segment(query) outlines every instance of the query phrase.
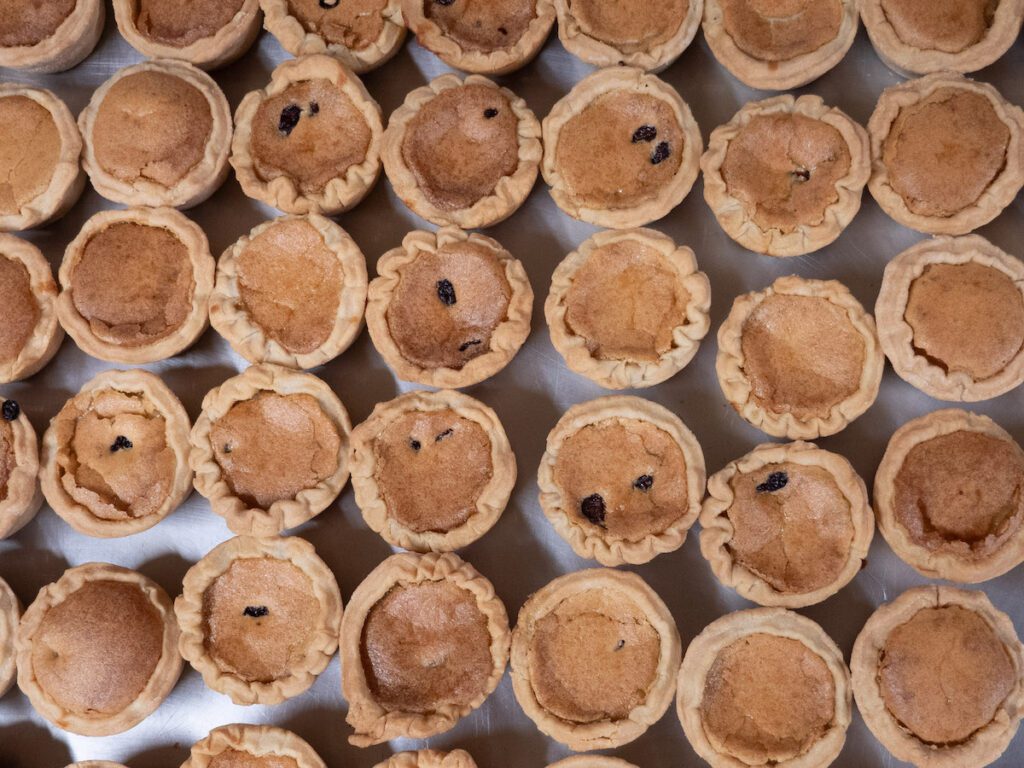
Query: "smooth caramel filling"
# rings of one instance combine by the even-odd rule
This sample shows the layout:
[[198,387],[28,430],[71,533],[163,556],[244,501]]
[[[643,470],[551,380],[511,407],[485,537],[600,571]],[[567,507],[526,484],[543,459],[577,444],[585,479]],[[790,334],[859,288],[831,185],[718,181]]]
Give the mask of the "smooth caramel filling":
[[267,754],[257,755],[247,751],[241,751],[229,748],[211,758],[207,768],[301,768],[295,759],[284,755]]
[[17,359],[32,336],[41,315],[40,307],[31,286],[31,277],[24,263],[17,259],[7,257],[0,252],[0,305],[3,309],[4,320],[0,325],[0,362],[11,363]]
[[583,33],[609,45],[624,53],[646,52],[669,41],[678,33],[690,10],[690,0],[569,0],[570,11]]
[[52,114],[47,109],[31,98],[19,95],[0,98],[0,136],[4,137],[0,145],[0,214],[8,215],[17,214],[24,206],[37,198],[49,188],[62,148],[62,140]]
[[17,457],[15,451],[13,430],[9,422],[0,418],[0,503],[8,499],[10,479],[17,467]]
[[385,28],[385,18],[383,14],[388,5],[388,0],[347,0],[326,5],[320,0],[287,0],[289,14],[298,20],[307,31],[320,35],[329,43],[337,44],[352,50],[363,50],[380,39]]
[[10,48],[36,45],[52,37],[55,33],[76,8],[77,0],[48,0],[44,3],[37,0],[0,0],[0,47]]
[[898,37],[906,45],[924,50],[935,50],[950,53],[959,53],[980,42],[987,34],[993,22],[1000,0],[881,0],[880,5],[886,18]]
[[537,15],[536,0],[450,0],[446,3],[435,0],[424,0],[424,16],[436,24],[446,36],[458,43],[464,50],[488,52],[512,47],[521,39]]
[[768,62],[783,62],[814,52],[837,38],[842,25],[843,7],[840,0],[721,0],[724,28],[738,48],[753,58]]
[[201,40],[214,37],[220,30],[229,24],[242,9],[245,0],[148,0],[136,0],[134,21],[137,30],[150,40],[167,45],[182,48]]

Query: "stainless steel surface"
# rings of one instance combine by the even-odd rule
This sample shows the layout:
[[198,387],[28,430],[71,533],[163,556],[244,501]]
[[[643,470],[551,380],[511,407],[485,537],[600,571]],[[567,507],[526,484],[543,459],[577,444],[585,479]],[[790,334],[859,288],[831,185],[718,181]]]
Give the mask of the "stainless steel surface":
[[[468,391],[498,410],[517,455],[520,476],[514,497],[500,522],[487,536],[461,553],[494,582],[513,619],[529,594],[561,573],[593,565],[576,557],[551,528],[538,507],[535,475],[547,433],[568,406],[605,394],[599,387],[569,372],[550,344],[541,309],[552,271],[561,258],[595,230],[560,213],[541,181],[524,207],[508,221],[488,231],[525,263],[537,295],[533,333],[523,351],[502,374]],[[891,222],[866,194],[862,212],[836,244],[813,256],[780,261],[746,252],[725,236],[705,205],[699,184],[684,203],[655,227],[694,249],[713,286],[712,331],[692,365],[667,383],[638,393],[672,408],[696,432],[712,472],[767,438],[738,418],[723,399],[714,375],[715,335],[736,294],[763,287],[784,273],[843,280],[870,311],[887,260],[922,237]],[[331,768],[367,768],[413,742],[400,741],[366,750],[349,747],[336,659],[308,693],[277,707],[239,707],[209,688],[189,666],[174,692],[155,714],[128,733],[106,738],[82,738],[48,726],[16,688],[0,701],[0,767],[59,768],[72,760],[109,759],[137,768],[176,768],[187,758],[189,746],[215,726],[233,722],[271,723],[292,729],[311,742]],[[0,572],[25,604],[70,566],[100,559],[143,571],[176,596],[186,569],[230,533],[196,493],[181,509],[150,531],[126,539],[101,541],[76,534],[48,508],[14,538],[0,543]],[[428,740],[429,747],[466,747],[483,768],[539,768],[569,752],[540,733],[515,704],[507,674],[496,694],[449,733]],[[692,534],[682,549],[637,569],[672,609],[685,644],[714,618],[749,605],[715,581]],[[856,634],[876,605],[923,581],[876,536],[867,566],[841,594],[802,612],[821,623],[848,656]],[[345,597],[392,550],[363,523],[349,487],[337,503],[294,533],[309,539],[335,572]],[[878,403],[847,430],[819,443],[850,458],[869,485],[890,434],[904,421],[943,406],[908,386],[887,369]],[[743,87],[717,64],[701,38],[663,75],[691,105],[705,137],[748,101],[768,96]],[[87,357],[68,338],[54,362],[28,382],[0,387],[0,394],[18,399],[40,433],[65,400],[98,371],[113,367]],[[358,423],[376,404],[411,388],[396,381],[364,333],[348,353],[316,372],[336,390]],[[877,59],[863,32],[841,66],[800,92],[816,93],[865,124],[882,89],[900,80]],[[212,329],[186,354],[152,367],[182,399],[194,420],[205,392],[245,366]],[[411,215],[383,179],[366,201],[339,220],[365,251],[372,275],[377,258],[423,222]],[[100,48],[72,72],[39,78],[3,70],[0,80],[39,83],[57,92],[77,114],[95,89],[118,69],[141,58],[118,36],[111,14]],[[566,53],[553,35],[537,62],[501,81],[525,98],[539,117],[591,69]],[[215,255],[275,212],[246,198],[232,177],[211,200],[187,214],[207,230]],[[388,116],[407,93],[448,69],[413,41],[393,61],[364,79]],[[702,766],[686,741],[673,709],[641,739],[614,752],[644,768]],[[234,108],[247,91],[264,86],[274,65],[287,56],[267,34],[241,62],[214,74]],[[48,229],[28,234],[57,268],[65,246],[91,214],[109,205],[90,189],[66,218]],[[896,765],[856,716],[837,767],[862,768]],[[1002,61],[980,74],[1016,104],[1024,104],[1024,48],[1019,42]],[[1024,257],[1024,200],[980,232],[1007,251]],[[1024,569],[984,585],[990,597],[1024,629]],[[1024,389],[972,408],[991,417],[1024,441]],[[1024,766],[1024,737],[1019,737],[996,766]]]

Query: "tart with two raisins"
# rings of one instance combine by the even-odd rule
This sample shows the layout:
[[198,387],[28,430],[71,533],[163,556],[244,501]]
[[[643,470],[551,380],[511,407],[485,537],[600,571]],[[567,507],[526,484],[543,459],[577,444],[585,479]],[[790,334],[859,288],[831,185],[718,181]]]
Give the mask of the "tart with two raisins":
[[42,504],[43,497],[39,484],[39,456],[36,433],[28,419],[16,401],[6,398],[0,408],[0,541],[12,535],[32,521]]
[[434,750],[420,750],[399,753],[378,764],[375,768],[477,768],[477,764],[468,752],[461,750],[446,752]]
[[4,322],[0,324],[0,383],[8,383],[28,378],[44,367],[57,352],[64,338],[64,330],[58,320],[57,302],[57,288],[49,263],[36,246],[12,235],[0,234],[0,304],[3,308]]
[[11,688],[16,676],[16,665],[15,638],[21,614],[20,602],[5,580],[0,577],[0,698]]
[[181,768],[325,768],[325,763],[307,742],[291,731],[269,725],[230,724],[215,729],[191,747],[189,757]]
[[33,0],[8,0],[4,5],[4,12],[0,20],[0,67],[39,73],[55,73],[71,69],[87,57],[94,49],[103,31],[106,13],[106,3],[102,0],[54,0],[44,3]]

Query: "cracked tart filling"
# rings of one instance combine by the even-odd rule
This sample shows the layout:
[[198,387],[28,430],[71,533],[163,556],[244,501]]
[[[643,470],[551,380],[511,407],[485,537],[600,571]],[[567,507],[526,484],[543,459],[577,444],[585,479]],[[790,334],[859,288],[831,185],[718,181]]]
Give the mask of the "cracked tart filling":
[[719,0],[722,11],[724,28],[739,49],[753,58],[768,62],[783,62],[814,52],[837,38],[842,24],[843,6],[840,0]]
[[242,9],[245,0],[188,0],[173,2],[162,0],[134,0],[134,21],[136,29],[143,35],[152,41],[175,47],[184,48],[200,40],[213,37],[233,19]]
[[16,360],[32,337],[41,315],[41,309],[31,286],[31,277],[25,264],[18,259],[8,257],[0,252],[0,305],[3,309],[4,320],[0,325],[0,362],[12,362]]
[[22,208],[47,191],[60,158],[63,142],[56,123],[50,111],[34,100],[21,94],[0,98],[0,136],[4,136],[0,148],[0,215],[17,215]]

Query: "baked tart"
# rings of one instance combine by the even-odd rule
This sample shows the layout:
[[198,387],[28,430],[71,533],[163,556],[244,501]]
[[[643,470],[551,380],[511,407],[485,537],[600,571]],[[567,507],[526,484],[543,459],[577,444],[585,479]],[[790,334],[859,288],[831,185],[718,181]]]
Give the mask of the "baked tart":
[[7,582],[0,578],[0,698],[11,688],[16,676],[15,638],[20,619],[21,607],[19,600],[13,592]]
[[216,283],[210,299],[210,321],[214,328],[250,363],[270,363],[307,370],[324,364],[346,351],[362,330],[368,283],[366,260],[361,250],[344,229],[323,216],[312,214],[302,217],[283,217],[257,226],[224,252],[217,264]]
[[477,764],[467,751],[461,750],[446,752],[434,750],[420,750],[399,753],[378,764],[375,768],[477,768]]
[[666,215],[686,198],[698,176],[703,140],[690,109],[673,87],[655,76],[633,67],[616,67],[598,71],[582,80],[554,106],[543,122],[544,157],[541,169],[556,204],[571,217],[603,227],[621,229],[644,226]]
[[400,0],[404,21],[421,46],[433,52],[448,65],[467,72],[495,75],[507,74],[524,66],[536,56],[547,39],[557,16],[552,0],[504,0],[500,2],[480,2],[476,0]]
[[131,208],[102,211],[89,218],[66,250],[58,275],[62,289],[57,301],[57,312],[62,326],[84,352],[101,360],[132,365],[151,363],[174,356],[193,345],[208,326],[208,300],[213,287],[215,265],[205,233],[197,224],[171,208]]
[[195,472],[195,486],[235,534],[263,536],[275,535],[309,521],[333,503],[349,478],[349,438],[352,428],[348,412],[329,386],[315,376],[268,364],[255,365],[211,390],[204,399],[201,413],[192,430],[190,464]]
[[309,543],[297,537],[237,537],[220,544],[189,569],[183,580],[183,593],[175,600],[175,611],[181,632],[179,648],[183,657],[201,674],[208,687],[230,697],[236,705],[277,704],[307,691],[331,661],[337,648],[342,612],[342,598],[334,576]]
[[159,585],[140,573],[105,563],[90,563],[66,570],[59,580],[43,588],[24,614],[17,633],[16,645],[19,686],[40,715],[60,729],[85,736],[108,736],[129,730],[154,712],[172,690],[179,677],[183,663],[177,649],[178,629],[169,597]]
[[881,345],[897,374],[917,388],[939,400],[973,402],[993,398],[1017,388],[1024,380],[1024,264],[978,235],[955,238],[941,237],[919,243],[887,263],[875,311]]
[[689,365],[710,327],[709,312],[712,293],[707,275],[698,270],[696,258],[691,248],[677,246],[671,238],[648,228],[623,231],[607,231],[596,234],[571,253],[556,267],[544,311],[553,344],[572,370],[609,389],[645,388],[664,382]]
[[487,533],[503,513],[517,478],[516,459],[498,415],[483,403],[459,392],[445,390],[437,392],[412,392],[376,406],[370,417],[353,430],[351,456],[352,482],[357,503],[368,526],[393,545],[420,552],[451,551],[469,545]]
[[552,764],[547,768],[638,768],[632,764],[618,758],[600,755],[575,755]]
[[877,396],[885,362],[878,340],[874,321],[842,283],[789,276],[777,279],[768,289],[739,296],[718,333],[719,350],[715,367],[724,396],[742,418],[769,435],[793,439],[812,439],[837,433],[870,408]]
[[[4,398],[0,404],[0,540],[10,537],[30,522],[41,507],[43,499],[39,484],[39,456],[36,432],[17,401]],[[0,671],[0,696],[2,692],[3,675]]]
[[396,193],[413,212],[433,223],[470,229],[490,226],[508,218],[525,202],[536,180],[542,155],[540,123],[524,100],[486,78],[474,74],[464,79],[449,73],[412,92],[390,118],[382,143],[383,167]]
[[872,733],[896,759],[924,768],[981,768],[995,761],[1007,748],[1018,728],[1024,705],[1024,651],[1011,619],[992,604],[983,592],[937,586],[912,588],[874,612],[856,639],[851,658],[854,692],[859,710]]
[[181,768],[325,768],[325,763],[308,743],[293,732],[277,727],[265,725],[230,724],[215,729],[191,747],[190,755]]
[[763,444],[710,477],[701,515],[700,549],[719,581],[758,605],[798,608],[820,603],[847,585],[863,568],[874,532],[874,518],[864,482],[844,457],[804,442]]
[[122,764],[103,760],[88,760],[70,764],[65,768],[128,768]]
[[863,190],[871,174],[870,142],[866,130],[836,107],[828,107],[819,96],[805,95],[797,98],[789,94],[747,104],[726,124],[715,129],[701,163],[704,179],[704,197],[724,231],[744,248],[773,257],[801,256],[826,247],[838,238],[860,210]]
[[356,732],[348,738],[351,745],[366,747],[400,737],[422,739],[450,730],[458,721],[482,705],[501,680],[508,660],[510,635],[506,610],[491,583],[470,565],[452,553],[422,555],[407,553],[391,556],[367,576],[351,596],[342,624],[340,648],[343,692],[349,706],[347,721]]
[[873,172],[868,186],[874,198],[890,217],[904,226],[929,234],[964,235],[996,218],[1014,200],[1024,183],[1024,110],[1006,101],[993,86],[951,73],[937,73],[885,89],[867,125],[872,142]]
[[705,488],[705,465],[702,450],[693,434],[674,413],[656,403],[632,396],[608,396],[570,407],[550,433],[538,473],[541,508],[554,527],[578,555],[611,566],[647,563],[659,554],[675,551],[684,543],[688,531],[698,517]]
[[526,341],[530,331],[534,295],[524,266],[495,240],[447,226],[434,233],[416,230],[405,237],[401,246],[384,254],[377,263],[378,276],[370,283],[366,316],[368,329],[376,349],[400,379],[427,386],[457,388],[475,385],[504,369]]
[[132,206],[190,208],[208,199],[226,179],[232,131],[231,114],[226,97],[212,77],[184,61],[147,61],[120,70],[96,90],[78,120],[84,143],[83,165],[97,191],[110,201]]
[[64,338],[64,330],[58,321],[57,304],[57,287],[49,263],[38,248],[29,242],[7,234],[0,234],[0,304],[3,308],[4,321],[0,326],[0,383],[10,383],[30,377],[49,363],[58,350]]
[[71,69],[87,57],[94,49],[104,29],[106,3],[102,0],[54,0],[44,3],[33,0],[8,0],[4,5],[4,11],[0,23],[0,67],[9,68],[38,73],[55,73]]
[[359,79],[340,61],[328,55],[313,55],[283,62],[272,73],[270,82],[264,89],[248,93],[235,112],[235,132],[231,149],[231,162],[245,195],[292,214],[318,213],[335,216],[357,205],[375,185],[381,171],[380,148],[383,128],[380,108]]
[[781,91],[794,89],[807,84],[834,68],[845,56],[855,40],[859,22],[857,0],[705,0],[703,26],[704,36],[716,59],[736,78],[752,88]]
[[673,700],[675,677],[681,657],[681,642],[674,620],[660,597],[638,575],[609,569],[589,569],[559,577],[531,596],[520,611],[512,641],[511,674],[516,700],[541,731],[577,752],[616,747],[636,740],[664,715]]

